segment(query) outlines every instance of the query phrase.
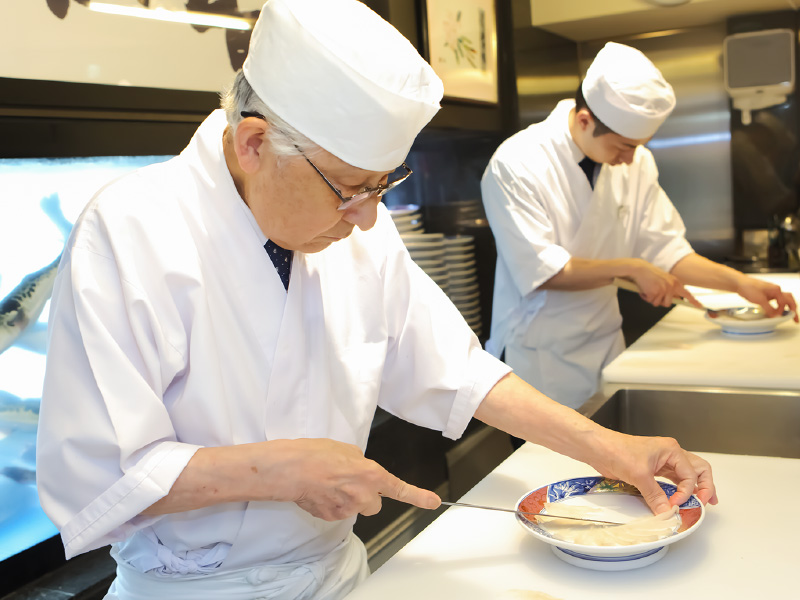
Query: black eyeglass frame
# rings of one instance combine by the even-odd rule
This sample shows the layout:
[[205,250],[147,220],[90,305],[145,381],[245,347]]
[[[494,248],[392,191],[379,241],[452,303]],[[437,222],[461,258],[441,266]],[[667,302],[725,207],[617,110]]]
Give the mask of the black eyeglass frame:
[[[366,187],[361,191],[351,196],[344,197],[341,192],[304,153],[297,145],[294,146],[297,150],[322,178],[329,187],[337,196],[342,201],[337,210],[345,210],[365,200],[375,193],[379,198],[408,178],[413,172],[404,162],[400,166],[406,170],[405,174],[393,181],[386,184],[380,184],[376,187],[372,188]],[[243,118],[252,117],[267,121],[265,117],[259,113],[246,111],[240,113]]]

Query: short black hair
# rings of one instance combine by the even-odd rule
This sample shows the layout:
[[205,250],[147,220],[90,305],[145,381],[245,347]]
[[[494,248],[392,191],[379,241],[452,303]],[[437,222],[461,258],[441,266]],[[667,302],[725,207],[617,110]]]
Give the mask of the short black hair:
[[584,108],[592,117],[595,123],[595,127],[593,133],[593,137],[600,137],[600,136],[615,132],[603,123],[593,112],[588,106],[582,90],[582,81],[577,90],[575,96],[576,112]]

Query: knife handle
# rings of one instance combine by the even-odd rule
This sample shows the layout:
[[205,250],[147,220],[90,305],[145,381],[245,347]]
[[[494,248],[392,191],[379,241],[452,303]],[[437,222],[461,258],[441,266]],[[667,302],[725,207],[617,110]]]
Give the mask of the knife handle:
[[[614,278],[613,285],[619,288],[639,294],[641,294],[641,290],[635,283],[625,279],[619,278]],[[698,309],[695,305],[681,297],[675,296],[672,300],[672,304],[677,305],[679,304],[689,306],[693,308]],[[698,310],[704,310],[703,308]]]

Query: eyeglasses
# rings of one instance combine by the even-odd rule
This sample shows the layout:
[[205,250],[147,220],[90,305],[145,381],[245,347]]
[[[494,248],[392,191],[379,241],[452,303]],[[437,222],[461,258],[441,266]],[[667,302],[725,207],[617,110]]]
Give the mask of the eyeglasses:
[[[373,195],[382,196],[408,178],[414,172],[404,163],[398,168],[402,168],[406,171],[396,179],[385,184],[380,184],[373,188],[365,187],[359,192],[346,198],[337,187],[331,183],[318,167],[307,157],[299,147],[295,145],[297,150],[322,178],[328,186],[337,196],[341,202],[338,210],[343,211],[351,208],[361,203]],[[252,117],[266,120],[264,116],[258,113],[245,111],[240,113],[243,118]]]
[[389,191],[401,183],[411,175],[413,171],[404,163],[401,166],[406,172],[398,178],[386,184],[380,184],[373,188],[365,187],[359,192],[353,195],[346,197],[342,195],[339,189],[334,186],[313,162],[297,147],[305,159],[316,171],[340,200],[341,204],[337,209],[341,211],[346,210],[366,200],[374,194],[381,197]]

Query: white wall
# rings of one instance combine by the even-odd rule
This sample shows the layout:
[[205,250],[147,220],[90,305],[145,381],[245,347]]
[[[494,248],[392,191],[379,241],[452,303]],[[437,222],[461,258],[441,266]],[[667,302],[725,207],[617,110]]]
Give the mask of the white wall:
[[[123,85],[218,92],[231,81],[234,71],[230,64],[224,29],[211,28],[202,33],[185,24],[169,23],[131,17],[96,13],[75,2],[70,2],[67,14],[63,20],[56,17],[48,8],[46,0],[0,0],[0,77]],[[259,10],[264,0],[238,0],[240,11]]]

